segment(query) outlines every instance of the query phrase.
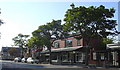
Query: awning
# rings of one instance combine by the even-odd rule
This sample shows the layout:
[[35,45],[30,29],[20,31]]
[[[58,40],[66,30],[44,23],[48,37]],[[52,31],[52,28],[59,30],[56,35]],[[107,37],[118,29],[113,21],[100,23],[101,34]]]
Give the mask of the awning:
[[112,49],[118,48],[116,49],[120,48],[120,44],[107,44],[107,48],[112,48],[110,49],[114,48]]
[[[76,50],[83,47],[84,46],[78,46],[76,47],[71,47],[63,48],[55,49],[51,49],[51,52],[61,52],[72,51]],[[48,53],[50,51],[46,50],[48,51],[42,51],[39,53]]]

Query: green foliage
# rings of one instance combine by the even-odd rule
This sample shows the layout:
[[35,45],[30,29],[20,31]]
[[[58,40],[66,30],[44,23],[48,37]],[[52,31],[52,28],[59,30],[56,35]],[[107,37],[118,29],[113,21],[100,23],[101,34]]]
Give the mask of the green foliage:
[[27,37],[28,39],[29,35],[18,34],[18,36],[17,36],[12,39],[14,42],[15,46],[17,46],[22,47],[20,48],[26,47],[27,43]]
[[54,39],[58,39],[63,37],[62,31],[63,33],[61,22],[61,20],[53,20],[53,21],[48,23],[45,25],[43,25],[39,26],[39,28],[33,32],[32,33],[33,37],[37,37],[40,39],[38,39],[40,42],[42,46],[48,46],[46,47],[50,48],[51,42],[52,38],[53,39],[52,35],[53,37],[54,35]]
[[104,44],[112,44],[113,43],[113,39],[111,38],[103,38],[102,40]]
[[83,6],[75,7],[77,8],[68,9],[66,12],[64,20],[65,22],[64,26],[64,30],[69,32],[73,31],[75,33],[79,34],[83,37],[106,37],[110,35],[116,35],[117,33],[117,31],[115,27],[117,24],[116,25],[116,20],[113,20],[112,17],[114,17],[115,10],[114,9],[114,8],[107,9],[102,5],[101,5],[98,7],[91,6],[87,8]]
[[28,47],[31,48],[36,48],[34,47],[39,48],[41,47],[42,49],[41,45],[42,47],[43,45],[42,41],[40,37],[34,36],[35,37],[31,37],[28,41]]
[[21,56],[17,54],[20,54],[18,49],[14,48],[12,48],[8,50],[8,53],[12,56],[16,57]]
[[14,45],[17,46],[19,46],[21,49],[22,56],[23,58],[23,53],[27,52],[26,51],[26,49],[25,49],[27,45],[27,37],[28,39],[29,35],[18,34],[18,36],[14,37],[12,40],[14,41]]
[[113,35],[114,36],[118,34],[118,31],[116,29],[116,24],[117,26],[116,20],[111,19],[114,17],[115,9],[113,8],[108,9],[106,8],[102,5],[98,6],[100,7],[92,6],[88,7],[88,8],[84,6],[74,7],[71,8],[73,9],[68,9],[66,12],[64,20],[65,22],[64,26],[63,24],[64,28],[63,26],[64,31],[70,32],[78,35],[82,37],[83,38],[87,38],[86,41],[87,45],[89,45],[91,40],[91,39],[95,38],[95,39],[99,38],[97,39],[101,38],[105,38],[110,35]]
[[109,44],[113,43],[113,39],[111,38],[102,38],[100,42],[99,41],[99,45],[95,48],[93,49],[98,50],[105,50],[106,49],[106,45]]

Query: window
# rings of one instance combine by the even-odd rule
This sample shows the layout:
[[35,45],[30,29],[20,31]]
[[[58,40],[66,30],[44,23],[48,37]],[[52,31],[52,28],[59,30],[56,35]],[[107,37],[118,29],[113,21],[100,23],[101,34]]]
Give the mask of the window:
[[93,52],[93,60],[94,60],[98,59],[96,58],[96,54],[97,53]]
[[93,53],[93,60],[104,60],[105,58],[105,53],[96,52],[98,53],[94,52]]
[[54,42],[54,48],[59,48],[59,42]]
[[82,53],[76,53],[76,61],[78,62],[82,62],[83,61],[82,58]]
[[77,45],[80,46],[81,46],[81,43],[79,39],[77,41]]
[[65,40],[65,47],[72,47],[72,40]]
[[105,54],[104,53],[100,53],[101,59],[102,60],[104,60],[105,56]]
[[67,53],[63,53],[62,56],[62,62],[68,62],[69,60],[69,54]]

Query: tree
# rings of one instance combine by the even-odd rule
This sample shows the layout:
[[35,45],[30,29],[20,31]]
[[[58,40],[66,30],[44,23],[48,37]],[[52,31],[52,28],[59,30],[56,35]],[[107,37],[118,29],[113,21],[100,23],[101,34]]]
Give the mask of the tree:
[[12,48],[8,50],[8,52],[10,55],[11,56],[16,57],[21,56],[19,54],[19,50],[15,48]]
[[[3,24],[3,21],[0,19],[0,26]],[[0,37],[1,37],[1,32],[0,32]],[[0,14],[1,14],[1,11],[0,11]],[[1,10],[1,9],[0,9]]]
[[32,36],[37,36],[41,41],[42,45],[47,47],[49,51],[50,57],[50,64],[51,62],[51,47],[53,43],[56,39],[59,39],[63,37],[63,30],[62,29],[61,20],[53,20],[53,21],[48,23],[45,25],[38,26],[40,27],[32,33],[34,35]]
[[105,38],[110,35],[114,35],[118,34],[118,32],[115,27],[116,27],[117,23],[116,25],[116,20],[113,20],[112,17],[114,17],[115,10],[114,9],[114,8],[107,9],[102,5],[98,7],[91,6],[87,8],[83,6],[78,7],[70,9],[68,9],[65,15],[65,20],[64,18],[65,23],[64,26],[64,30],[67,31],[71,32],[72,31],[80,35],[84,38],[86,37],[88,38],[99,37],[103,37],[101,38],[105,37]]
[[109,44],[115,43],[113,41],[115,40],[112,38],[102,38],[101,41],[100,41],[98,46],[96,46],[98,47],[94,49],[97,50],[105,50],[106,49],[106,45]]
[[14,37],[12,40],[14,41],[14,45],[17,46],[19,46],[21,49],[21,54],[23,58],[23,52],[24,54],[27,43],[27,38],[30,36],[28,35],[18,34],[18,36]]
[[[88,8],[83,6],[75,7],[73,3],[71,6],[72,6],[72,9],[68,9],[66,12],[64,20],[65,22],[64,26],[64,30],[69,32],[73,32],[78,35],[82,37],[80,38],[85,38],[86,43],[87,45],[85,46],[90,46],[90,41],[95,38],[96,39],[106,38],[107,36],[112,35],[113,35],[113,36],[118,34],[118,31],[116,29],[116,20],[112,19],[114,17],[115,9],[113,8],[108,9],[106,8],[102,5],[101,5],[98,7],[94,6],[96,7],[92,6],[88,7]],[[88,63],[88,58],[86,57],[86,66]],[[87,56],[88,56],[88,52],[86,52],[86,56]]]
[[37,49],[41,49],[43,47],[43,43],[41,42],[43,42],[40,37],[34,36],[32,37],[28,40],[28,45],[29,55],[31,55],[31,53],[30,49],[36,48]]
[[[0,25],[3,24],[3,21],[0,19]],[[0,14],[1,14],[1,11],[0,11]],[[1,10],[1,9],[0,9]]]

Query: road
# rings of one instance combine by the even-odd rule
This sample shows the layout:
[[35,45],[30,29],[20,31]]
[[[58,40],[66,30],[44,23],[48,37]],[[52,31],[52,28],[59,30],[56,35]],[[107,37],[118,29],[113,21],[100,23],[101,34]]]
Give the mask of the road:
[[2,70],[37,70],[41,69],[39,70],[46,69],[44,70],[48,69],[49,70],[55,68],[53,69],[57,68],[55,69],[62,68],[67,68],[65,69],[69,68],[67,69],[72,68],[81,68],[77,66],[73,66],[61,65],[57,65],[43,64],[38,64],[24,63],[18,62],[8,61],[2,60],[4,61],[0,61],[0,62],[2,65],[1,64]]
[[72,65],[57,65],[43,64],[37,64],[23,63],[19,62],[7,61],[1,61],[0,59],[0,65],[2,70],[62,70],[60,69],[65,70],[120,70],[116,68],[117,69],[111,69],[97,68],[84,68],[80,66]]

